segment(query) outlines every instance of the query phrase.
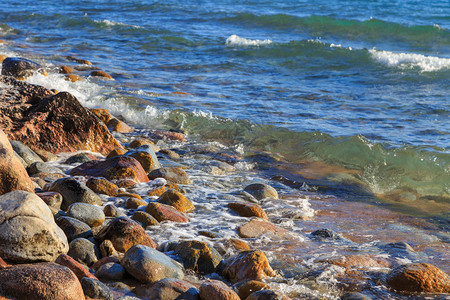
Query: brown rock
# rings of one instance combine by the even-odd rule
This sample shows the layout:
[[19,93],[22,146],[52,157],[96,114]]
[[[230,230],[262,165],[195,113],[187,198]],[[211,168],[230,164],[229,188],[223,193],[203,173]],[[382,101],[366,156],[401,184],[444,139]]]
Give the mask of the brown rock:
[[104,178],[90,178],[86,183],[87,187],[88,187],[95,192],[99,194],[103,194],[111,196],[117,196],[119,193],[119,187],[113,183],[109,181]]
[[258,237],[264,234],[268,234],[280,236],[285,236],[288,232],[287,230],[276,226],[268,221],[261,219],[254,219],[241,226],[237,229],[239,236],[243,238],[253,238]]
[[120,179],[115,181],[116,185],[120,188],[126,188],[124,189],[133,188],[135,185],[136,187],[137,182],[131,179]]
[[6,55],[0,55],[0,61],[1,63],[8,57]]
[[169,167],[165,168],[161,168],[154,170],[148,174],[149,179],[163,178],[171,182],[178,184],[189,184],[191,183],[189,178],[185,171],[183,170],[179,167]]
[[199,291],[201,299],[204,300],[212,299],[217,300],[240,300],[239,296],[229,287],[221,281],[217,280],[207,280],[201,284]]
[[108,257],[104,257],[99,260],[90,267],[95,270],[96,270],[102,266],[103,265],[107,263],[119,263],[119,259],[117,257],[111,256],[106,256]]
[[230,203],[228,204],[228,208],[229,208],[243,217],[257,217],[265,219],[268,219],[268,217],[264,211],[258,204],[252,203],[247,203],[233,202],[235,203]]
[[34,192],[34,188],[33,184],[24,167],[20,161],[16,156],[8,139],[5,133],[0,129],[0,195],[10,192],[14,190],[26,190],[24,191]]
[[93,71],[92,71],[90,75],[93,76],[97,77],[101,77],[109,79],[114,80],[112,76],[105,72],[100,70],[95,70]]
[[74,69],[72,67],[65,65],[64,65],[60,67],[59,72],[62,74],[70,74],[74,72]]
[[0,269],[7,268],[5,267],[9,267],[12,265],[7,264],[0,256]]
[[130,133],[134,131],[134,128],[131,127],[124,122],[116,118],[114,118],[109,121],[108,120],[107,126],[109,130],[121,133]]
[[36,264],[27,264],[17,265],[0,270],[0,295],[7,298],[11,297],[15,299],[27,299],[68,300],[76,300],[85,299],[82,287],[76,275],[69,268],[53,263],[40,263]]
[[159,225],[159,223],[154,217],[147,213],[142,211],[135,211],[133,214],[132,219],[142,224],[144,228],[148,226],[152,226]]
[[252,280],[248,281],[246,281],[241,284],[238,285],[238,294],[241,299],[247,299],[248,296],[253,293],[263,289],[267,289],[270,287],[264,283],[260,281]]
[[84,59],[80,59],[73,56],[67,56],[66,58],[71,61],[73,61],[77,63],[89,65],[91,65],[93,64],[89,61]]
[[162,194],[158,200],[160,203],[169,205],[174,207],[178,210],[184,213],[193,211],[195,207],[194,206],[184,195],[179,192],[175,191],[177,190],[169,189],[171,190],[167,190],[164,194]]
[[167,157],[172,160],[178,160],[180,159],[180,155],[174,151],[166,149],[163,149],[158,152],[158,153],[163,155]]
[[66,79],[67,81],[76,82],[82,80],[82,77],[79,76],[74,74],[68,74],[67,76],[66,74]]
[[144,201],[137,198],[128,198],[125,204],[125,207],[128,209],[136,209],[140,207],[140,206],[147,205],[147,202]]
[[154,138],[159,139],[166,139],[184,142],[185,141],[186,141],[185,135],[179,132],[170,131],[160,130],[156,130],[152,132],[151,133],[151,134]]
[[123,149],[120,148],[112,150],[109,154],[108,154],[106,158],[108,159],[114,157],[123,155],[127,152]]
[[110,240],[104,240],[100,245],[100,252],[103,257],[118,257],[118,254],[114,246]]
[[154,167],[155,163],[150,153],[146,151],[137,151],[130,154],[128,155],[132,157],[133,157],[140,162],[145,171],[146,172],[150,172]]
[[57,156],[52,153],[51,152],[40,149],[35,149],[34,151],[44,162],[53,161],[57,160],[58,158]]
[[9,85],[8,89],[0,90],[0,125],[10,139],[21,141],[33,149],[42,149],[54,153],[87,150],[94,152],[99,152],[105,155],[115,148],[122,147],[103,124],[91,113],[81,105],[74,96],[66,92],[62,92],[55,95],[49,89],[19,81],[7,76],[0,76],[0,82]]
[[347,269],[357,269],[384,268],[388,268],[392,265],[388,261],[383,258],[378,257],[365,254],[361,255],[347,255],[335,258],[329,259],[327,262],[343,267]]
[[386,277],[386,282],[389,287],[397,291],[412,293],[418,292],[431,293],[450,293],[450,279],[448,275],[435,266],[427,263],[411,263],[413,264],[402,265],[392,270]]
[[109,240],[111,241],[115,249],[121,252],[126,252],[130,248],[135,245],[143,245],[151,247],[156,249],[156,244],[148,235],[142,227],[138,223],[127,217],[117,217],[107,226],[102,229],[96,236],[95,238],[100,241]]
[[133,148],[131,149],[137,148],[144,145],[154,145],[154,142],[149,139],[143,138],[133,140],[129,145],[129,148]]
[[189,218],[179,211],[173,207],[171,206],[159,203],[152,202],[147,205],[146,212],[150,214],[156,219],[160,222],[164,221],[183,222],[181,223],[189,222]]
[[138,182],[148,182],[149,180],[145,172],[139,162],[135,159],[131,157],[121,156],[116,156],[108,159],[104,161],[97,161],[87,162],[75,168],[70,171],[70,175],[74,176],[79,175],[84,176],[103,177],[109,180],[118,180],[128,178],[134,180]]
[[267,276],[271,277],[275,276],[275,272],[270,266],[268,261],[263,251],[257,250],[252,251],[244,251],[234,257],[225,260],[223,267],[222,274],[228,278],[232,282],[239,282],[245,280],[260,280]]
[[168,182],[166,185],[153,189],[148,192],[148,196],[160,196],[169,189],[173,189],[179,192],[181,192],[181,190],[178,186],[178,185],[174,183]]
[[95,108],[97,109],[90,109],[91,112],[105,124],[107,124],[110,120],[114,118],[107,109],[101,109]]
[[66,267],[70,269],[77,277],[80,282],[83,277],[96,278],[96,277],[87,270],[82,264],[78,262],[68,255],[66,254],[61,254],[54,262],[58,264]]
[[258,200],[260,200],[265,198],[269,198],[278,199],[278,194],[276,190],[272,187],[266,184],[256,183],[255,184],[251,184],[245,187],[244,191],[250,194]]

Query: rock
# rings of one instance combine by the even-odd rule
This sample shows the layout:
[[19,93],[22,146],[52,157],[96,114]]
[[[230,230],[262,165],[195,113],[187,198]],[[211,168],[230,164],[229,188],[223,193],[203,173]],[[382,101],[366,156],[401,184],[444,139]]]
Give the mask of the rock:
[[288,234],[288,230],[278,227],[268,221],[261,219],[254,219],[241,226],[237,229],[239,236],[243,238],[253,238],[258,237],[264,234],[267,234],[279,236],[284,236]]
[[161,166],[158,160],[156,155],[151,147],[147,146],[142,146],[138,148],[137,149],[128,151],[125,155],[128,156],[134,157],[135,159],[139,161],[142,166],[147,173],[156,169],[161,168]]
[[241,299],[247,299],[248,296],[253,293],[263,289],[267,289],[270,287],[264,283],[260,281],[252,280],[248,281],[246,281],[240,284],[237,284],[238,294]]
[[245,280],[260,280],[266,277],[271,277],[275,276],[275,272],[270,266],[268,261],[263,251],[257,250],[252,251],[244,251],[240,253],[236,256],[225,260],[222,269],[222,274],[228,278],[232,282],[239,282]]
[[435,266],[427,263],[411,263],[413,264],[402,265],[392,270],[386,277],[386,282],[389,287],[397,291],[412,293],[418,292],[423,293],[450,293],[450,279],[448,275]]
[[65,65],[64,65],[59,68],[59,72],[62,74],[69,74],[74,72],[74,69],[72,67]]
[[183,280],[172,278],[165,278],[155,283],[146,289],[146,295],[148,299],[157,300],[200,300],[199,296],[199,292],[195,286]]
[[249,295],[246,299],[247,300],[290,300],[290,298],[278,292],[277,292],[270,290],[260,290]]
[[85,203],[74,203],[69,206],[67,213],[68,216],[79,220],[85,223],[91,227],[99,226],[103,223],[105,219],[105,215],[100,207],[93,205]]
[[110,240],[105,240],[100,244],[100,248],[101,256],[104,257],[117,257],[119,256],[114,246]]
[[99,279],[100,278],[111,280],[123,280],[126,274],[124,267],[117,263],[111,262],[103,265],[97,270],[96,275]]
[[268,217],[264,211],[258,204],[252,203],[245,203],[233,202],[235,203],[230,203],[228,204],[228,208],[229,208],[238,214],[243,217],[257,217],[265,219],[268,219]]
[[82,77],[79,76],[74,74],[68,74],[67,76],[66,74],[65,80],[67,81],[76,82],[82,80]]
[[99,194],[103,194],[111,196],[116,196],[119,194],[119,190],[118,186],[104,178],[90,178],[86,183],[86,184],[90,189]]
[[126,252],[124,257],[121,262],[129,274],[130,274],[139,281],[144,283],[155,282],[167,277],[172,278],[183,279],[184,277],[183,267],[178,263],[166,255],[156,250],[146,246],[140,245],[135,245]]
[[144,201],[136,198],[128,198],[125,204],[125,207],[128,209],[136,209],[140,207],[141,206],[147,205],[147,202]]
[[[183,192],[182,191],[177,184],[169,182],[169,183],[166,182],[165,184],[161,186],[159,185],[149,191],[148,194],[150,196],[155,196],[159,197],[165,192],[170,189],[173,189],[179,192]],[[165,179],[161,179],[164,180],[165,182]],[[160,180],[158,179],[157,179],[155,180]]]
[[107,109],[100,109],[96,108],[98,109],[90,109],[91,112],[105,124],[107,124],[110,120],[114,118]]
[[133,180],[137,182],[148,182],[149,180],[144,170],[140,164],[137,160],[131,157],[127,156],[116,156],[118,157],[113,157],[106,160],[97,162],[95,161],[85,163],[75,168],[70,171],[70,175],[74,176],[78,175],[85,176],[99,177],[103,177],[109,180],[116,180],[128,178]]
[[134,131],[134,128],[131,127],[124,122],[116,118],[113,118],[106,124],[109,130],[121,133],[130,133]]
[[147,213],[142,211],[135,211],[132,216],[131,218],[135,221],[141,223],[144,228],[148,226],[154,226],[159,225],[159,223],[154,217]]
[[28,59],[20,57],[6,57],[2,63],[2,70],[1,74],[3,75],[10,76],[14,77],[20,80],[24,80],[30,76],[36,71],[38,71],[43,74],[47,74],[41,65]]
[[54,261],[59,255],[68,251],[68,244],[67,239],[63,231],[55,224],[52,213],[47,205],[37,195],[24,191],[14,191],[0,196],[0,257],[9,261],[21,263],[40,261]]
[[35,162],[31,164],[28,169],[28,172],[31,176],[38,173],[62,173],[62,171],[58,168],[50,166],[44,162]]
[[157,220],[160,222],[165,221],[181,222],[182,223],[189,222],[189,218],[179,211],[173,207],[171,206],[159,203],[150,202],[147,206],[146,208],[146,212],[150,214]]
[[27,166],[29,166],[34,163],[37,162],[43,162],[43,160],[33,151],[26,145],[21,142],[17,141],[11,141],[11,145],[16,154],[18,155],[26,162]]
[[90,266],[97,262],[100,257],[100,253],[98,247],[93,243],[86,239],[82,238],[75,238],[70,244],[70,248],[68,254],[70,256],[75,260],[88,266]]
[[56,259],[55,263],[66,267],[70,269],[77,277],[80,280],[85,277],[92,278],[97,278],[92,274],[81,264],[73,259],[73,258],[66,254],[62,254]]
[[180,159],[180,155],[174,151],[167,149],[163,149],[159,151],[158,154],[160,154],[172,160],[178,160]]
[[327,229],[320,229],[311,233],[312,236],[320,238],[331,239],[340,239],[343,237],[331,230]]
[[105,72],[100,70],[96,70],[92,71],[90,75],[92,76],[105,78],[107,79],[114,80],[112,76]]
[[185,171],[178,167],[170,167],[166,168],[161,168],[154,170],[148,174],[149,179],[163,178],[174,183],[179,184],[189,184],[191,183],[189,178]]
[[125,252],[133,246],[136,245],[143,245],[148,246],[154,248],[157,246],[144,230],[138,223],[127,217],[117,217],[107,226],[102,229],[96,236],[96,239],[100,241],[110,240],[114,246],[115,249],[121,252]]
[[101,300],[99,299],[112,300],[114,299],[114,295],[112,291],[104,284],[97,279],[91,278],[83,278],[81,281],[81,285],[83,289],[85,295],[92,299]]
[[56,192],[42,192],[40,193],[36,193],[36,195],[40,197],[49,207],[52,207],[58,210],[59,210],[63,199],[61,194]]
[[88,238],[92,236],[92,232],[90,226],[83,222],[76,219],[69,217],[63,216],[56,219],[56,223],[64,232],[69,242],[77,238]]
[[10,299],[10,297],[14,299],[31,299],[66,300],[76,300],[85,299],[82,287],[79,281],[73,272],[69,269],[63,266],[53,263],[40,263],[36,264],[27,264],[17,265],[0,270],[0,295]]
[[112,150],[107,156],[106,158],[108,159],[114,157],[123,155],[127,152],[123,149],[119,148]]
[[229,247],[233,247],[236,251],[240,252],[243,251],[250,250],[250,247],[246,242],[239,239],[234,238],[230,238],[226,243]]
[[176,243],[171,243],[167,250],[171,251],[180,258],[185,268],[186,269],[190,269],[198,273],[203,274],[209,274],[215,272],[217,267],[222,260],[221,256],[212,246],[207,243],[194,240],[189,241],[184,241]]
[[152,138],[159,139],[165,139],[183,142],[187,141],[186,140],[185,135],[182,133],[173,131],[161,130],[155,130],[151,132],[151,134]]
[[198,234],[212,239],[216,237],[216,234],[214,232],[201,230],[201,231],[198,232]]
[[85,153],[79,153],[69,157],[69,158],[63,163],[72,165],[73,164],[79,164],[92,161],[92,159]]
[[33,184],[26,171],[19,159],[15,154],[11,145],[7,137],[4,132],[0,128],[0,195],[16,190],[23,190],[25,191],[34,192],[34,188]]
[[35,149],[34,151],[44,162],[55,161],[59,158],[54,154],[48,151],[39,149]]
[[125,214],[120,211],[114,204],[107,204],[104,208],[104,212],[105,216],[110,217],[114,217],[124,216]]
[[132,141],[128,146],[128,147],[133,149],[136,148],[140,147],[144,145],[148,145],[149,146],[154,145],[154,142],[149,139],[144,138],[140,138]]
[[67,56],[66,58],[71,61],[81,64],[90,65],[91,65],[93,64],[89,61],[84,59],[80,59],[72,56]]
[[174,207],[178,210],[184,213],[185,212],[189,212],[193,211],[195,207],[194,206],[184,195],[177,191],[172,189],[168,189],[164,194],[163,193],[157,201],[163,204],[169,205]]
[[107,256],[102,258],[92,265],[91,268],[95,270],[99,269],[102,265],[109,263],[119,263],[119,259],[117,257],[111,256]]
[[50,185],[49,190],[51,191],[60,193],[63,197],[61,208],[62,209],[67,211],[68,207],[74,203],[85,203],[89,204],[102,205],[102,201],[100,197],[83,183],[72,178],[65,178],[57,180]]
[[111,150],[122,147],[119,143],[111,134],[105,125],[98,121],[96,117],[79,103],[74,96],[66,92],[62,92],[55,95],[53,92],[42,87],[15,80],[11,77],[0,76],[0,82],[9,86],[7,92],[1,93],[0,102],[0,125],[11,140],[21,141],[33,149],[42,149],[52,153],[69,152],[84,150],[99,152],[104,155],[108,154]]
[[217,280],[205,280],[200,287],[199,292],[200,290],[200,296],[202,300],[212,299],[217,300],[240,300],[239,296],[229,287],[221,281]]
[[269,198],[278,199],[278,194],[276,190],[272,187],[266,184],[256,183],[252,184],[245,187],[244,191],[250,194],[258,200],[261,200],[265,198]]

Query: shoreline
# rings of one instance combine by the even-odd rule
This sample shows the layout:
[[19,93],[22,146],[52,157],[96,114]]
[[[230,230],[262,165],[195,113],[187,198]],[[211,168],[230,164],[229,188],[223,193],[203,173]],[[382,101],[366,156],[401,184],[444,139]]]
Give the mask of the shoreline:
[[[160,131],[161,136],[166,136],[169,140],[162,139],[160,144],[156,143],[156,147],[172,151],[165,154],[160,154],[159,159],[163,167],[178,166],[181,164],[181,169],[186,170],[194,185],[179,184],[184,191],[199,212],[194,211],[190,217],[191,221],[187,224],[194,224],[193,228],[189,228],[184,236],[178,237],[178,242],[188,237],[193,237],[193,232],[206,231],[201,229],[202,219],[206,216],[211,217],[211,210],[214,219],[214,212],[222,212],[225,220],[215,224],[216,230],[220,232],[221,228],[225,233],[230,234],[232,238],[238,238],[237,234],[234,227],[236,221],[240,225],[246,224],[250,219],[247,217],[238,217],[227,209],[226,204],[237,201],[248,205],[253,202],[248,202],[248,195],[240,193],[247,185],[253,182],[260,182],[269,183],[278,189],[283,200],[279,200],[257,201],[263,210],[268,212],[267,213],[274,226],[287,230],[294,234],[294,240],[284,239],[283,235],[279,236],[275,229],[275,235],[269,234],[270,237],[261,237],[249,238],[248,242],[254,250],[263,249],[269,253],[269,262],[272,258],[271,264],[280,265],[285,268],[284,272],[289,273],[290,266],[283,266],[283,260],[277,259],[277,251],[270,250],[270,246],[274,247],[281,244],[287,247],[297,255],[299,260],[295,263],[306,265],[303,258],[297,253],[298,247],[293,250],[292,247],[296,245],[296,241],[301,240],[305,241],[310,244],[308,250],[318,245],[326,245],[326,248],[344,248],[341,254],[354,251],[352,247],[356,247],[360,244],[370,243],[370,238],[364,238],[365,233],[358,236],[353,235],[347,236],[346,232],[339,230],[336,234],[343,234],[342,239],[320,240],[315,239],[310,233],[320,229],[317,225],[323,223],[327,228],[332,225],[333,217],[326,217],[327,213],[334,215],[333,211],[326,211],[331,204],[337,205],[339,198],[329,198],[319,194],[292,189],[281,183],[267,178],[261,177],[261,170],[246,170],[251,163],[236,152],[233,153],[232,149],[228,149],[222,145],[210,145],[189,140],[181,142],[170,142],[170,139],[176,136],[179,138],[182,136],[175,133]],[[131,214],[136,211],[143,211],[148,203],[153,203],[160,197],[155,197],[148,196],[150,186],[142,181],[135,186],[130,188],[125,188],[128,195],[124,198],[133,198],[143,200],[136,197],[130,197],[130,195],[137,195],[144,198],[144,202],[136,202],[142,204],[140,208],[124,210]],[[360,262],[355,265],[345,266],[344,269],[355,269],[367,276],[375,268],[381,268],[382,272],[378,272],[378,276],[384,276],[397,266],[398,262],[390,256],[391,261],[381,261],[368,266]],[[158,225],[163,228],[152,227],[148,230],[149,234],[160,246],[171,239],[169,238],[178,230],[174,223],[169,222]],[[343,200],[349,205],[345,207],[350,211],[349,207],[359,206],[361,208],[355,211],[362,212],[370,207],[381,215],[386,214],[382,218],[378,220],[375,227],[384,223],[396,216],[401,220],[401,215],[386,211],[382,207],[378,207],[363,203],[356,204]],[[355,281],[361,280],[362,290],[358,292],[365,292],[375,297],[377,292],[395,297],[403,297],[396,294],[392,294],[386,290],[379,291],[364,288],[368,282],[379,282],[369,276],[368,280],[363,275]],[[277,277],[273,286],[278,288],[277,292],[281,292],[290,279],[307,274],[314,273],[315,268],[311,268],[310,272],[300,273],[306,266],[302,266],[295,272],[299,272],[295,276],[282,278]],[[140,134],[145,138],[151,136],[152,131],[139,130],[136,135],[132,133],[114,134],[120,140],[122,145],[127,145]],[[127,205],[129,201],[116,196],[114,200],[109,200],[109,198],[102,197],[104,208],[108,202],[116,203],[118,207]],[[329,298],[338,297],[344,293],[339,289],[335,290],[331,289],[324,293],[324,297],[329,292]],[[426,228],[432,224],[422,223],[415,218],[411,218],[411,225]],[[381,240],[385,245],[390,243],[405,242],[401,239],[407,238],[409,233],[396,237],[397,240],[393,241]],[[315,225],[313,221],[309,226],[294,224],[303,222],[307,223],[309,218],[313,220],[319,215],[321,216]],[[216,243],[216,238],[208,238],[204,235],[198,234],[194,238],[199,238],[209,242]],[[419,233],[416,238],[421,241],[419,248],[424,247],[427,233],[421,238]],[[55,163],[49,163],[50,166],[61,167],[62,160],[61,158]],[[447,247],[445,243],[440,244],[435,240],[437,243],[435,250],[439,252],[440,247]],[[343,267],[338,263],[330,263],[328,259],[324,262],[328,267],[337,265]],[[297,209],[300,215],[291,215],[293,209]],[[65,166],[65,173],[67,173],[74,166]],[[208,201],[214,201],[219,202],[210,207]],[[269,241],[274,238],[274,242],[269,242],[269,247],[264,246],[264,243]],[[228,228],[224,228],[222,223],[230,223]],[[379,251],[379,258],[387,253]],[[349,279],[349,275],[344,273],[344,279]],[[155,151],[154,146],[150,145],[151,150],[146,151]],[[290,290],[288,293],[295,294],[297,291]],[[175,159],[176,155],[181,155],[181,159]],[[278,255],[284,256],[283,249]],[[370,252],[367,248],[361,253]],[[364,271],[366,268],[370,268],[370,272]],[[233,164],[241,167],[236,169]],[[372,217],[369,212],[368,220]],[[340,210],[334,207],[335,212]],[[317,277],[326,272],[321,272]],[[184,224],[182,228],[188,228]],[[227,254],[227,248],[223,254]],[[281,281],[277,286],[277,280]],[[303,297],[300,291],[299,297]],[[81,182],[86,181],[86,179],[82,179]],[[444,268],[445,273],[449,271]],[[212,178],[217,179],[217,181],[210,179]],[[315,206],[312,210],[310,206]],[[300,284],[296,287],[300,289]],[[356,288],[360,285],[355,284]],[[315,254],[313,250],[312,257]],[[304,282],[300,280],[299,284]],[[206,199],[201,200],[204,196]],[[356,219],[353,224],[357,223]],[[402,224],[403,220],[398,223]],[[211,225],[207,225],[209,229]],[[229,150],[231,154],[227,153]],[[211,278],[218,278],[214,276]]]

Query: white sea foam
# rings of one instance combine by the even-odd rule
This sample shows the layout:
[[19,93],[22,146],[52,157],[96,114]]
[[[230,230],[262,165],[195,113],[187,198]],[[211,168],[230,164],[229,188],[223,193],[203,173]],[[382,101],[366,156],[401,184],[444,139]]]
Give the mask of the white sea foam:
[[135,28],[143,28],[140,26],[136,25],[132,25],[119,22],[108,20],[106,19],[101,21],[97,20],[94,20],[94,22],[100,24],[104,24],[104,25],[113,27],[114,26],[123,26]]
[[237,35],[232,35],[228,37],[226,41],[226,45],[231,46],[258,46],[271,44],[274,42],[273,41],[268,39],[262,40],[258,40],[248,39],[240,37]]
[[398,67],[403,69],[412,68],[420,68],[422,72],[431,72],[440,70],[450,68],[450,58],[444,58],[411,53],[397,53],[388,51],[384,51],[373,49],[369,50],[369,51],[373,58],[377,61],[392,67]]

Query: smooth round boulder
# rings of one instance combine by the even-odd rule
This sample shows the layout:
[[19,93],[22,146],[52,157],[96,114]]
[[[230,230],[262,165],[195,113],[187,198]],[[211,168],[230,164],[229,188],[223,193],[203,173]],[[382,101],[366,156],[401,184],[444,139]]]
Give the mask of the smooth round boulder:
[[207,280],[201,284],[199,291],[201,299],[205,299],[226,300],[240,300],[240,297],[229,287],[221,281],[217,280]]
[[153,284],[146,289],[146,294],[148,299],[157,300],[199,300],[199,292],[197,288],[193,285],[183,280],[172,278],[165,278]]
[[264,211],[258,204],[252,203],[245,203],[236,202],[232,203],[229,203],[227,207],[238,214],[243,217],[257,217],[265,219],[269,219],[267,215]]
[[263,251],[257,250],[251,250],[249,251],[244,251],[235,256],[225,260],[222,269],[222,274],[226,277],[232,282],[236,283],[245,280],[260,280],[266,277],[271,277],[275,276],[275,272],[270,266],[266,256]]
[[168,221],[179,222],[184,223],[189,222],[189,218],[183,213],[179,211],[175,208],[169,205],[162,204],[160,203],[151,202],[147,205],[146,210],[146,212],[150,214],[157,220],[160,222],[164,221]]
[[261,199],[269,198],[278,199],[278,194],[276,190],[272,187],[270,185],[259,183],[254,183],[256,184],[251,184],[245,187],[244,191],[248,193],[254,197],[258,200],[263,200]]
[[64,179],[59,179],[52,183],[50,187],[49,186],[49,191],[58,192],[63,196],[63,201],[61,207],[62,210],[67,210],[70,205],[77,202],[98,205],[102,205],[102,201],[100,197],[83,183],[72,178],[62,178]]
[[90,266],[97,262],[100,257],[100,253],[98,247],[93,243],[86,239],[82,238],[78,238],[73,240],[70,244],[70,248],[67,254],[75,260],[88,266]]
[[173,189],[169,189],[159,197],[158,202],[175,207],[178,210],[184,213],[193,211],[195,207],[194,206],[190,200],[188,200],[186,196],[179,192]]
[[91,227],[99,226],[103,223],[105,219],[105,215],[101,207],[85,203],[74,203],[69,206],[67,213],[68,216],[79,220],[85,223]]

